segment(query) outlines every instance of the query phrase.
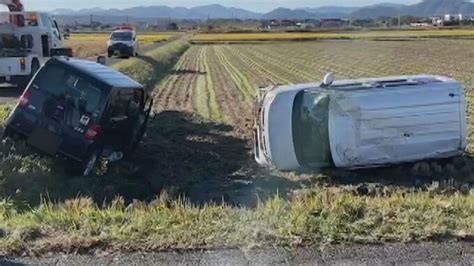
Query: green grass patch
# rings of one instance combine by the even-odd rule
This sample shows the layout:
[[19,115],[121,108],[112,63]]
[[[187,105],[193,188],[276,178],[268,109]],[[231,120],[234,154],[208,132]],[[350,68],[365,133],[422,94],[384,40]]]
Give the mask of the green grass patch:
[[319,190],[288,202],[279,197],[261,203],[254,209],[240,208],[223,205],[209,205],[198,207],[192,205],[183,200],[170,201],[164,196],[157,200],[148,204],[137,202],[127,205],[120,198],[105,206],[98,206],[89,198],[80,198],[57,204],[46,202],[37,207],[25,212],[18,212],[8,200],[0,201],[0,247],[3,253],[14,253],[27,250],[33,253],[50,249],[66,251],[82,250],[89,247],[114,248],[118,247],[129,250],[159,250],[179,248],[204,248],[225,246],[244,247],[267,244],[288,246],[319,242],[323,243],[353,241],[365,242],[426,240],[432,238],[465,236],[473,233],[474,215],[474,194],[462,195],[447,195],[418,192],[394,191],[389,195],[383,195],[374,197],[354,195],[351,190]]
[[148,89],[152,90],[157,82],[161,80],[168,75],[170,71],[179,59],[182,54],[188,49],[190,45],[187,41],[179,39],[142,55],[137,58],[133,58],[113,65],[112,67],[121,72],[128,75],[133,79],[144,85]]
[[12,104],[9,104],[5,105],[0,105],[0,127],[2,127],[3,126],[6,119],[11,111],[13,107],[13,105]]

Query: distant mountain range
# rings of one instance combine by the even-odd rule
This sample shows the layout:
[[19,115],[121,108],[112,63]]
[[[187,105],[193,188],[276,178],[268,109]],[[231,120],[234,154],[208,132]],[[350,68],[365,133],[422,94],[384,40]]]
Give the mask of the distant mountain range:
[[133,17],[136,19],[148,20],[160,18],[182,19],[206,19],[211,18],[234,19],[301,19],[342,18],[375,18],[383,16],[413,15],[416,16],[431,16],[447,14],[455,14],[474,15],[474,2],[463,0],[424,0],[419,3],[412,5],[402,5],[389,3],[385,3],[358,8],[354,7],[346,7],[330,6],[314,8],[300,8],[296,9],[278,8],[265,14],[254,12],[239,8],[227,7],[220,5],[208,5],[191,8],[160,6],[135,7],[124,9],[110,9],[92,8],[75,11],[70,9],[57,9],[52,12],[63,17],[83,17],[91,15],[99,17],[105,17],[109,16],[118,17]]
[[474,5],[471,1],[459,0],[423,0],[422,2],[412,5],[402,5],[382,4],[365,7],[357,10],[352,13],[351,16],[359,18],[376,18],[382,16],[389,16],[408,15],[424,17],[422,16],[437,16],[447,14],[455,14],[474,15]]

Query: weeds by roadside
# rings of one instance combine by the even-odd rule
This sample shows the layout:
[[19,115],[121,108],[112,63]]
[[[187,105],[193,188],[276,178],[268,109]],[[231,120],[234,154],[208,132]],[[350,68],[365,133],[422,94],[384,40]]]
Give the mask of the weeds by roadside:
[[472,235],[474,220],[474,194],[434,195],[427,192],[418,192],[394,191],[388,195],[372,197],[355,195],[349,190],[321,189],[288,202],[277,196],[270,200],[259,204],[255,209],[237,208],[224,205],[207,205],[203,207],[197,207],[183,200],[171,200],[164,196],[148,204],[137,202],[127,205],[119,198],[105,206],[99,206],[88,198],[78,198],[55,204],[46,201],[41,205],[26,212],[17,212],[7,200],[0,202],[0,251],[9,254],[20,254],[24,252],[34,254],[50,251],[60,251],[71,252],[97,248],[128,250],[161,250],[179,248],[204,248],[224,246],[246,247],[271,244],[291,246],[317,242],[324,243],[345,241],[354,242],[403,241],[437,239]]

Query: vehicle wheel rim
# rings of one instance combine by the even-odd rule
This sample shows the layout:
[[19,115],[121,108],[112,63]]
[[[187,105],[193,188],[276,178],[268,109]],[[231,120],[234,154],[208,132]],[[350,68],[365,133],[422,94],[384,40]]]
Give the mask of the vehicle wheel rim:
[[39,66],[35,63],[34,63],[31,70],[31,74],[32,76],[36,74],[36,73],[39,69]]
[[95,164],[97,160],[97,156],[95,153],[90,159],[87,164],[85,169],[83,173],[84,176],[89,176],[94,168]]

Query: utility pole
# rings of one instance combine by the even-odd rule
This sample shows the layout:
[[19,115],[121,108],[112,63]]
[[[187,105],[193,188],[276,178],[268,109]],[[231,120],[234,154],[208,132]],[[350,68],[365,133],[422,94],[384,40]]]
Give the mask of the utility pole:
[[93,16],[94,15],[90,14],[90,23],[91,27],[93,23]]
[[398,18],[398,28],[401,28],[401,14],[399,11]]

